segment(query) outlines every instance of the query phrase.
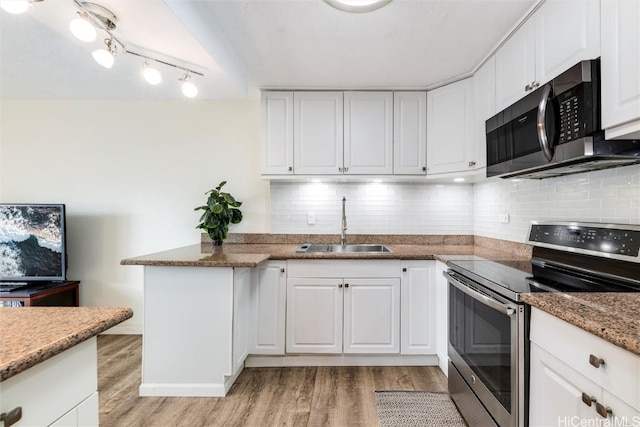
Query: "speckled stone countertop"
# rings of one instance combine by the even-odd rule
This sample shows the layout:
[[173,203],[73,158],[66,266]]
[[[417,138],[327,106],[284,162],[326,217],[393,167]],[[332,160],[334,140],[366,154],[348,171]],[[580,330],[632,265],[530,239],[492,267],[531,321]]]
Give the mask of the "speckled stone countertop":
[[336,235],[269,235],[257,234],[231,238],[221,246],[213,246],[208,239],[198,244],[128,259],[120,261],[122,265],[173,266],[216,267],[254,267],[266,260],[311,259],[388,259],[421,260],[437,259],[446,261],[452,257],[474,255],[489,259],[526,260],[530,259],[530,247],[519,243],[499,241],[485,238],[483,246],[474,245],[474,236],[421,236],[399,235],[349,235],[349,244],[369,243],[384,244],[393,252],[389,253],[320,253],[308,254],[294,252],[300,245],[306,242],[325,244],[335,243]]
[[75,307],[0,307],[0,327],[2,342],[0,349],[0,382],[20,373],[132,317],[134,312],[129,308]]
[[640,356],[640,293],[533,293],[522,295],[522,300],[527,303],[608,341],[633,353]]

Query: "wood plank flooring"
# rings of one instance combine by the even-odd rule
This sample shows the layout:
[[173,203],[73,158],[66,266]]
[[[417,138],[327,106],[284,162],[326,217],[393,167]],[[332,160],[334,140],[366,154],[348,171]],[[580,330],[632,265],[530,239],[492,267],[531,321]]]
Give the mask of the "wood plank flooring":
[[138,397],[138,389],[141,379],[141,335],[100,335],[98,339],[98,387],[100,399],[100,423],[102,427],[157,426],[183,426],[187,427],[206,426],[333,426],[337,427],[378,426],[374,390],[410,390],[447,391],[446,378],[437,367],[306,367],[284,368],[245,368],[226,398]]

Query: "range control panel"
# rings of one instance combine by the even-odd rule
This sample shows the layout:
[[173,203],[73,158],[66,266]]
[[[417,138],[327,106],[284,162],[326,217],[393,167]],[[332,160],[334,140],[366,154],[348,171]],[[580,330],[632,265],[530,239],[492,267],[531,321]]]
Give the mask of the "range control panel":
[[567,223],[558,223],[554,224],[532,224],[528,242],[533,245],[554,247],[558,249],[564,249],[571,248],[597,255],[612,256],[616,258],[640,262],[640,226],[626,225],[618,225]]

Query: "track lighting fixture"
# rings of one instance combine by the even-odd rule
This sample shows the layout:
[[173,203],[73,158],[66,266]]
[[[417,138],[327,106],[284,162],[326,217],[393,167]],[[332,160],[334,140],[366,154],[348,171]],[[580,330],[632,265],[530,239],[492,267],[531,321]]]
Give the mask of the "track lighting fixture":
[[149,61],[145,60],[144,65],[143,76],[149,84],[156,85],[160,83],[162,79],[162,77],[160,73],[157,69],[153,68],[149,65]]
[[113,66],[114,62],[114,57],[116,53],[117,49],[115,43],[113,42],[113,38],[106,38],[104,41],[107,48],[99,49],[92,52],[92,55],[96,62],[105,68],[109,69]]
[[183,95],[190,98],[194,98],[198,94],[198,90],[196,86],[190,81],[191,77],[187,70],[183,77],[179,78],[182,83],[182,89]]
[[[82,41],[91,42],[97,38],[97,30],[101,30],[107,33],[108,37],[104,39],[105,48],[94,50],[92,56],[98,64],[108,69],[113,67],[119,44],[121,53],[138,56],[144,60],[143,76],[148,83],[156,85],[162,81],[162,77],[159,71],[150,65],[150,61],[182,70],[185,74],[178,79],[182,84],[182,91],[185,97],[193,98],[198,95],[198,89],[191,81],[191,74],[203,76],[200,72],[143,54],[128,50],[125,44],[114,33],[117,20],[116,15],[107,8],[92,2],[77,0],[72,0],[78,8],[77,17],[71,21],[69,26],[73,35]],[[31,4],[43,1],[44,0],[0,0],[0,7],[9,13],[16,14],[25,12]]]
[[43,0],[0,0],[0,8],[11,14],[20,14],[26,12],[32,3],[38,2]]

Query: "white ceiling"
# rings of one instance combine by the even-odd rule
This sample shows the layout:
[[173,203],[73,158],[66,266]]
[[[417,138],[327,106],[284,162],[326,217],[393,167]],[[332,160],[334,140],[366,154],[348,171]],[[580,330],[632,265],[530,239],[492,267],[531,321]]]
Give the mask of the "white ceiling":
[[[115,13],[118,19],[115,35],[127,45],[127,49],[204,73],[204,77],[194,76],[193,81],[199,88],[200,99],[224,99],[254,96],[259,88],[327,89],[428,88],[471,73],[539,0],[395,0],[380,10],[365,14],[352,14],[338,11],[319,0],[94,0]],[[72,0],[46,0],[35,4],[25,15],[10,15],[0,10],[0,99],[178,99],[183,97],[177,80],[182,71],[163,65],[156,66],[164,75],[160,86],[150,86],[141,78],[142,60],[134,55],[117,54],[114,68],[107,70],[93,62],[90,52],[102,46],[103,32],[94,43],[82,43],[69,34],[68,25],[78,8]]]

